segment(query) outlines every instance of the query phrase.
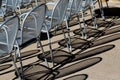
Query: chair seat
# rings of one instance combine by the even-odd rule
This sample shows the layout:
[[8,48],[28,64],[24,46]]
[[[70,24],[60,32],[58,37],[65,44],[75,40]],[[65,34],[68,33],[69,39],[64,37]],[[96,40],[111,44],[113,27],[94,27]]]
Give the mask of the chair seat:
[[[24,74],[24,76],[25,80],[49,80],[46,78],[49,78],[48,75],[52,75],[54,73],[50,73],[52,72],[51,69],[43,65],[42,65],[38,62],[36,63],[29,64],[25,66],[23,66]],[[17,77],[16,71],[15,74]],[[20,69],[18,70],[20,71]],[[21,73],[22,72],[20,72],[20,73]]]

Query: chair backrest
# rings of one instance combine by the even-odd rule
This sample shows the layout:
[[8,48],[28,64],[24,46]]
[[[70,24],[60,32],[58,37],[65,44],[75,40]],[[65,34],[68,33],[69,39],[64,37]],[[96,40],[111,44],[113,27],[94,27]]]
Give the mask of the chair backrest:
[[68,6],[69,0],[58,0],[58,1],[55,5],[53,9],[51,21],[51,28],[57,25],[60,25],[65,17],[66,11]]
[[31,11],[31,15],[32,14],[35,16],[36,20],[36,37],[38,37],[39,36],[41,32],[40,31],[42,30],[42,26],[45,19],[46,7],[46,5],[44,4],[42,4],[37,6]]
[[20,1],[18,0],[6,0],[6,7],[8,7],[14,10],[16,9],[16,5],[17,1]]
[[[44,21],[45,17],[46,5],[44,4],[40,4],[42,5],[39,5],[33,8],[32,10],[25,14],[25,17],[23,18],[21,24],[22,22],[21,27],[20,33],[21,37],[20,35],[21,38],[19,42],[21,42],[19,44],[21,45],[23,43],[24,39],[23,37],[26,33],[29,34],[29,33],[32,34],[32,33],[35,34],[34,37],[35,38],[39,36],[41,32],[40,32],[42,28],[42,25]],[[31,30],[31,31],[27,33],[26,30]]]
[[2,39],[1,38],[0,40],[1,40],[0,43],[1,44],[5,44],[7,46],[8,50],[7,49],[8,53],[11,53],[12,50],[15,42],[18,30],[19,24],[19,20],[17,16],[14,16],[10,18],[3,22],[0,26],[0,35]]
[[21,5],[25,5],[26,3],[26,5],[30,4],[33,0],[16,0],[16,6],[20,7]]
[[81,0],[81,2],[79,6],[79,10],[81,11],[85,11],[85,10],[89,9],[90,6],[94,6],[93,5],[94,0]]
[[85,4],[87,5],[91,5],[91,4],[93,0],[85,0]]
[[90,6],[92,4],[93,0],[82,0],[82,6],[85,7]]
[[26,4],[30,4],[31,0],[6,0],[5,6],[7,9],[11,9],[13,11],[17,9],[20,9],[22,5]]
[[79,9],[79,6],[82,2],[82,0],[70,0],[69,4],[70,2],[70,11],[71,15],[73,13],[78,13]]

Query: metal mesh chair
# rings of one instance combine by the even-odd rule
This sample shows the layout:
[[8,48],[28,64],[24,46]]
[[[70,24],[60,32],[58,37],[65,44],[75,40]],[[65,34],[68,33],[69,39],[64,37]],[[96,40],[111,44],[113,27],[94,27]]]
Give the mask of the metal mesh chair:
[[[16,0],[16,5],[18,8],[22,8],[20,7],[24,6],[33,5],[31,4],[33,1],[36,2],[38,1],[36,0],[20,0]],[[36,4],[37,4],[38,3],[36,3]]]
[[21,8],[25,8],[29,5],[33,6],[32,5],[32,2],[35,1],[37,6],[37,0],[4,0],[4,7],[7,11],[11,10],[9,11],[15,12],[16,11],[20,13],[21,14],[22,13]]
[[[20,46],[25,43],[29,41],[29,40],[36,39],[37,39],[37,47],[42,45],[40,41],[40,37],[41,33],[42,25],[45,18],[45,14],[46,8],[45,4],[40,4],[42,5],[39,5],[35,7],[30,11],[27,13],[25,13],[20,16],[21,24],[19,25],[21,25],[19,30],[18,33],[17,37],[18,43]],[[42,47],[41,48],[43,55],[44,53],[44,51]],[[46,58],[45,61],[48,66]]]
[[[68,37],[67,35],[68,41],[68,46],[70,49],[70,53],[72,50],[72,46],[70,45],[71,43],[69,31],[69,22],[71,21],[75,18],[79,19],[78,20],[78,21],[80,28],[81,31],[81,25],[80,21],[79,17],[80,19],[79,14],[79,6],[81,2],[81,0],[69,0],[69,2],[66,14],[66,18],[65,19],[66,25],[68,32]],[[83,35],[82,30],[81,32],[82,37]]]
[[1,9],[0,13],[2,11],[3,14],[2,14],[4,18],[7,16],[11,16],[12,15],[13,17],[13,13],[15,13],[16,4],[15,0],[0,0],[2,1],[1,5]]
[[42,29],[42,32],[46,32],[47,34],[49,47],[50,49],[51,58],[53,62],[53,66],[54,64],[53,55],[51,41],[49,34],[49,33],[51,29],[55,29],[60,25],[61,25],[64,20],[67,8],[69,0],[58,0],[55,5],[52,11],[50,10],[49,9],[46,13],[46,17],[45,22]]
[[19,24],[19,20],[17,16],[13,16],[15,17],[12,17],[8,19],[1,24],[0,25],[0,56],[5,57],[3,56],[10,55],[10,58],[11,56],[14,64],[15,70],[16,70],[18,75],[19,75],[19,78],[21,78],[21,77],[17,69],[16,61],[18,57],[20,62],[21,68],[22,71],[22,62],[20,54],[19,48],[17,44],[16,38],[18,30]]
[[[19,45],[21,45],[29,40],[33,38],[35,38],[39,36],[43,21],[44,21],[45,13],[45,5],[43,4],[38,6],[37,6],[27,13],[21,14],[20,16],[21,22],[21,26],[18,34],[18,38],[20,41],[19,40]],[[24,39],[26,36],[26,40]]]
[[85,22],[85,18],[84,15],[85,11],[90,10],[91,18],[92,16],[93,27],[96,28],[97,28],[96,19],[95,15],[94,14],[94,4],[93,0],[81,0],[79,7],[79,10],[82,16],[82,18],[84,29],[81,31],[83,31],[82,36],[84,39],[87,39],[87,26]]
[[3,5],[5,1],[1,0],[0,1],[0,17],[4,18],[5,14],[5,8],[4,10]]

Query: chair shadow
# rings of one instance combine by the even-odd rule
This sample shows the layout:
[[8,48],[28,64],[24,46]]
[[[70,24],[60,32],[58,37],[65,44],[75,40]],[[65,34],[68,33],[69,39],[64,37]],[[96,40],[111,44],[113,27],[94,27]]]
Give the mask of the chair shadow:
[[120,32],[120,26],[116,26],[118,27],[107,29],[109,30],[104,31],[104,34],[102,35],[108,35],[113,34],[119,32]]
[[120,33],[116,33],[111,35],[98,39],[95,40],[91,43],[94,44],[90,46],[92,47],[99,46],[99,45],[106,44],[113,41],[120,39],[120,35],[119,37]]
[[71,62],[73,62],[79,60],[85,59],[96,55],[103,54],[103,53],[112,49],[116,46],[114,45],[107,45],[103,46],[86,51],[83,51],[85,52],[80,51],[74,54],[75,56],[74,60],[73,58]]
[[[105,17],[106,16],[120,16],[120,8],[118,7],[108,7],[110,8],[104,7],[103,9]],[[100,9],[96,9],[95,12],[95,13],[99,15],[96,17],[101,17],[100,13]]]
[[[56,53],[53,52],[54,61],[56,64],[56,66],[54,67],[58,68],[63,66],[69,63],[70,63],[80,60],[92,57],[96,55],[98,55],[110,50],[114,48],[116,46],[114,45],[110,44],[112,45],[106,45],[99,47],[91,49],[87,51],[84,50],[84,52],[80,51],[73,54],[70,54],[67,52],[60,51],[62,52],[56,51]],[[48,62],[52,62],[51,59],[51,55],[49,54],[48,53],[46,57],[48,61]],[[44,57],[43,59],[42,54],[39,54],[38,56],[39,60],[44,61]]]
[[[88,38],[96,36],[96,34],[98,34],[102,32],[103,30],[103,33],[106,29],[106,31],[110,29],[110,28],[114,28],[114,26],[116,26],[120,25],[120,19],[119,21],[120,15],[120,10],[119,12],[120,8],[116,7],[111,7],[113,8],[103,8],[104,14],[106,18],[104,19],[106,20],[101,20],[100,9],[96,9],[95,12],[97,14],[96,18],[97,16],[97,21],[96,21],[98,28],[98,29],[95,29],[91,28],[92,25],[93,27],[93,22],[92,24],[93,20],[91,19],[89,19],[84,22],[88,25],[89,28],[87,30]],[[74,34],[82,36],[81,35],[81,31],[78,29],[77,29],[73,31]],[[102,27],[105,29],[99,30],[98,30],[100,28]],[[117,33],[119,30],[116,30]],[[115,31],[114,32],[115,34]]]
[[[24,72],[27,72],[27,75],[25,75],[25,78],[29,80],[55,80],[55,79],[63,77],[74,73],[85,69],[90,67],[100,62],[101,62],[102,58],[100,57],[93,57],[95,58],[90,58],[85,60],[74,63],[73,63],[70,65],[62,68],[58,67],[60,68],[56,68],[51,70],[49,69],[48,71],[48,69],[44,67],[45,68],[41,68],[41,65],[36,64],[34,65],[29,69],[28,68],[28,72],[27,70]],[[81,78],[81,80],[85,80],[87,77],[87,75],[83,74],[81,75],[76,75],[76,76]],[[72,75],[71,79],[73,77]]]
[[[112,34],[120,31],[119,26],[120,25],[120,22],[118,18],[113,19],[111,18],[111,20],[110,21],[99,20],[99,19],[97,20],[98,29],[93,29],[93,28],[89,27],[92,26],[92,20],[90,19],[89,20],[86,20],[86,24],[89,26],[87,29],[87,35],[88,35],[88,38],[91,38],[91,37],[96,37],[96,35],[99,35],[99,34],[104,34],[104,35]],[[81,36],[81,32],[80,29],[77,29],[72,32],[74,33],[75,35],[80,35]],[[102,29],[99,30],[99,28],[102,28]],[[116,27],[116,26],[118,26]],[[109,33],[107,34],[107,33]],[[102,27],[103,27],[103,28]]]
[[[113,41],[120,39],[120,35],[119,37],[120,33],[117,33],[120,31],[120,27],[118,26],[119,27],[112,28],[108,30],[98,33],[93,37],[94,38],[90,40],[86,40],[79,38],[74,37],[73,39],[71,36],[71,44],[72,48],[77,49],[86,49],[92,47],[98,46],[104,44],[106,44]],[[65,40],[61,40],[59,43],[59,45],[63,46],[67,46],[63,44],[65,44]]]
[[[98,48],[92,49],[88,51],[82,52],[84,53],[78,52],[73,55],[75,57],[71,57],[71,55],[66,52],[66,55],[65,52],[63,51],[64,52],[62,55],[59,51],[56,55],[55,57],[54,55],[55,62],[59,64],[56,64],[61,66],[59,66],[58,66],[52,69],[56,70],[55,71],[55,73],[57,69],[58,71],[57,72],[59,71],[60,73],[56,78],[61,77],[61,74],[63,76],[68,75],[83,69],[88,67],[90,66],[84,66],[86,65],[83,66],[80,65],[82,64],[81,61],[73,65],[75,65],[77,65],[75,66],[73,66],[73,69],[74,69],[74,70],[71,69],[70,73],[66,72],[63,71],[66,71],[64,70],[69,71],[67,70],[66,69],[68,68],[66,68],[61,70],[61,67],[62,67],[67,64],[70,63],[72,63],[76,61],[84,59],[85,60],[87,58],[89,58],[95,55],[97,55],[107,51],[110,50],[116,46],[112,45],[105,45],[107,46],[103,46]],[[47,78],[51,77],[51,73],[52,75],[52,79],[54,77],[55,78],[54,76],[56,76],[56,73],[53,74],[51,71],[50,73],[44,74],[44,76],[40,78],[42,78],[44,79],[44,77],[49,76]],[[15,71],[13,70],[9,70],[11,71],[4,72],[0,74],[1,75]],[[39,72],[34,74],[38,75],[41,75],[42,73],[43,72],[39,73]],[[38,68],[34,68],[35,70],[33,71],[38,71],[39,69]],[[76,67],[76,66],[80,66],[82,66],[80,67],[78,68],[80,69],[76,68],[75,68],[74,67]],[[84,63],[84,64],[89,65],[91,65],[89,61],[89,64]],[[27,67],[30,67],[28,66],[32,64],[28,64]],[[32,63],[35,64],[36,64],[36,62]],[[34,73],[35,72],[32,73],[33,75]],[[48,57],[50,57],[49,55]],[[76,71],[75,69],[76,69],[77,69]],[[43,79],[39,79],[41,80]],[[32,72],[32,69],[31,70]],[[60,71],[59,70],[60,69]]]
[[[74,55],[69,53],[69,52],[62,50],[58,49],[60,50],[53,50],[53,55],[54,61],[53,59],[54,63],[56,63],[55,67],[56,66],[60,64],[64,65],[65,64],[69,61],[71,61],[74,57]],[[49,51],[45,52],[46,55],[45,56],[48,62],[52,62],[51,57],[51,55]],[[44,57],[42,53],[37,56],[39,60],[44,61]]]
[[2,71],[12,67],[12,64],[7,64],[3,65],[0,65],[0,71]]
[[[62,55],[61,52],[58,52],[56,56],[56,54],[54,54],[54,59],[56,60],[54,60],[57,64],[61,64],[62,66],[60,66],[53,69],[52,72],[51,72],[47,74],[47,78],[48,80],[52,80],[66,76],[71,74],[82,70],[92,66],[98,63],[103,59],[99,57],[93,58],[89,58],[90,57],[94,56],[107,51],[110,50],[116,46],[114,45],[105,45],[107,46],[103,46],[98,48],[92,49],[92,50],[81,53],[81,51],[75,54],[74,57],[71,57],[71,55],[67,55],[70,53],[65,52],[64,51]],[[73,48],[79,49],[79,48],[84,50],[85,49],[92,47],[94,47],[100,45],[105,44],[112,41],[119,39],[120,39],[119,33],[115,34],[112,33],[115,33],[120,31],[116,28],[113,29],[109,30],[104,33],[104,37],[105,35],[113,34],[113,35],[111,35],[101,39],[99,39],[100,36],[101,38],[101,36],[99,33],[96,37],[98,38],[97,40],[93,40],[93,42],[89,41],[85,41],[85,43],[83,39],[83,42],[79,41],[77,42],[73,42],[75,43],[71,45],[76,47]],[[108,15],[108,13],[115,10],[115,11],[119,9],[120,8],[111,8],[113,9],[108,10],[110,9],[104,9],[105,11],[105,16],[120,16],[119,14],[116,14],[112,13]],[[71,80],[77,77],[79,78],[79,77],[83,78],[80,80],[84,80],[86,79],[85,75],[84,77],[80,75],[76,75],[65,79],[63,80],[69,80],[67,79]],[[40,76],[39,78],[40,73],[38,73],[36,77],[36,75],[32,76],[34,75],[31,76],[31,74],[26,77],[29,77],[32,79],[35,79],[42,80]],[[72,60],[68,60],[67,63],[71,63],[71,65],[64,67],[62,67],[65,65],[64,61],[66,61],[66,58],[70,58]],[[51,56],[47,54],[47,58],[51,63],[50,57]],[[38,59],[43,59],[43,56],[42,58],[40,54],[39,56]],[[82,60],[82,61],[77,62],[72,64],[72,62],[79,61],[77,60]],[[78,47],[78,42],[83,45],[79,45]],[[111,27],[115,24],[110,25],[112,26],[107,26],[110,27]],[[75,40],[77,39],[73,40],[73,41],[77,41]],[[88,58],[90,59],[86,59],[84,58]],[[103,25],[106,24],[105,22]],[[65,45],[62,46],[66,47]],[[106,23],[109,24],[109,23],[110,22]],[[83,60],[81,59],[84,59],[86,60]],[[34,74],[34,73],[35,72],[31,73]],[[50,74],[53,73],[53,75]],[[89,46],[87,45],[90,44]],[[77,48],[76,46],[77,44]],[[45,79],[44,77],[43,79]],[[83,47],[84,46],[86,47]]]
[[[39,54],[40,50],[36,49],[37,50],[33,50],[22,52],[21,55],[22,60],[31,59],[29,58],[35,57]],[[12,58],[8,56],[6,57],[0,58],[0,64],[5,63],[12,61]]]
[[58,68],[53,71],[56,73],[56,74],[57,75],[52,78],[53,80],[59,78],[72,74],[85,69],[90,67],[100,62],[101,62],[102,58],[98,57],[94,57],[92,58],[86,59],[75,63],[71,63],[71,65],[65,67],[61,66],[63,67],[61,68],[58,69]]
[[[116,22],[116,24],[115,23],[116,20],[118,20],[113,18],[113,20],[112,17],[108,19],[111,19],[110,21],[106,21],[107,19],[106,17],[106,20],[101,20],[101,18],[97,18],[96,25],[97,23],[98,28],[104,27],[104,28],[108,27],[112,27],[112,26],[119,25],[119,22]],[[91,19],[89,19],[84,22],[89,26],[93,26],[93,20]],[[111,24],[111,26],[109,25]]]
[[[55,57],[53,54],[54,58],[54,61],[58,64],[56,65],[60,65],[61,66],[57,66],[56,69],[58,69],[67,64],[70,63],[80,60],[84,59],[97,55],[105,52],[109,50],[110,50],[116,46],[113,45],[107,45],[103,46],[89,50],[90,51],[86,51],[81,53],[81,51],[76,53],[73,55],[71,55],[67,52],[62,51],[65,53],[61,53],[60,50],[56,55],[55,53]],[[0,74],[1,75],[15,71],[13,70],[9,70],[11,71],[7,71]],[[50,55],[46,56],[48,57],[48,61],[51,62],[50,57]]]
[[[97,55],[107,51],[110,50],[116,46],[114,45],[107,45],[93,49],[92,50],[81,53],[83,51],[89,48],[97,46],[108,43],[112,41],[114,41],[120,39],[120,33],[116,33],[120,31],[120,27],[119,26],[114,28],[113,28],[101,33],[100,33],[94,36],[96,37],[91,41],[84,40],[79,38],[74,38],[70,39],[74,41],[72,41],[72,47],[76,49],[81,49],[83,50],[79,52],[74,54],[75,55],[71,55],[67,52],[64,52],[64,54],[59,54],[58,52],[58,54],[53,57],[55,57],[55,61],[57,64],[61,64],[63,66],[60,66],[54,69],[53,72],[54,74],[52,75],[52,79],[60,78],[61,77],[74,73],[78,71],[80,71],[98,63],[103,59],[99,57],[95,58],[88,59],[78,62],[75,63],[69,66],[62,68],[65,64],[66,63],[70,63],[80,60],[91,57],[95,55]],[[33,55],[34,53],[38,53],[40,51],[38,50],[32,50],[34,51],[29,51],[24,53],[23,55],[22,53],[22,58],[26,59],[30,59],[29,58],[37,56],[38,54]],[[120,14],[117,14],[115,15],[113,11],[119,10],[119,8],[112,8],[111,10],[107,9],[107,10],[105,8],[105,16],[116,16],[120,16]],[[11,70],[3,73],[0,73],[0,75],[14,71],[15,70]],[[12,60],[9,58],[5,58],[5,62],[8,62]],[[0,69],[0,71],[8,68],[8,67],[12,67],[10,66],[11,65],[7,66],[7,68],[6,67],[6,65],[4,69]],[[112,26],[106,26],[111,28],[114,25],[114,24],[112,24]],[[48,54],[48,60],[50,60],[50,56]],[[45,35],[43,40],[46,40],[46,36]],[[99,37],[103,37],[101,36],[105,36],[107,37],[101,38]],[[72,77],[74,78],[75,77],[73,76],[69,78],[73,78]],[[68,78],[66,78],[65,80],[70,79]],[[116,24],[120,24],[116,22],[115,24]],[[65,47],[67,46],[63,45],[61,45]],[[64,44],[64,40],[63,43],[60,44]],[[119,13],[120,11],[116,12]],[[111,14],[108,13],[112,12]],[[104,23],[106,24],[110,23],[108,22],[109,23]],[[36,76],[34,77],[39,77],[37,76]],[[98,13],[97,11],[96,13]],[[106,36],[107,34],[108,36]],[[2,62],[1,60],[0,62]],[[48,75],[49,73],[46,75]],[[51,76],[50,74],[50,78]],[[71,57],[72,56],[74,57]],[[4,62],[4,59],[3,60]],[[108,10],[108,12],[107,11]],[[50,73],[51,74],[51,72]]]

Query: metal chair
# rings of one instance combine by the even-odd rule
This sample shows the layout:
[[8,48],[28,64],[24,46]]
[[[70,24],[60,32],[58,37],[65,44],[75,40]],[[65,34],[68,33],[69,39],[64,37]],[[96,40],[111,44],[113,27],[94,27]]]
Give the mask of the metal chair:
[[[101,0],[95,0],[97,1],[99,6],[102,19],[105,20],[104,12],[103,9],[103,5]],[[106,2],[107,7],[109,7],[107,1],[109,0],[104,1]]]
[[19,76],[19,79],[22,80],[20,79],[24,76],[23,75],[21,76],[19,72],[16,64],[17,59],[18,57],[20,65],[21,69],[22,72],[22,62],[20,53],[18,44],[17,43],[16,38],[19,26],[19,20],[17,16],[14,16],[10,18],[5,21],[4,22],[0,24],[0,56],[4,57],[5,56],[10,55],[11,58],[12,56],[13,63],[16,71]]
[[[15,11],[21,14],[22,13],[21,8],[25,8],[29,5],[33,6],[32,5],[32,3],[33,1],[37,2],[37,0],[8,0],[4,0],[4,6],[3,4],[4,7],[7,11],[10,10],[13,12],[15,12]],[[37,6],[37,3],[36,4]]]
[[81,0],[69,0],[69,2],[67,10],[65,19],[66,25],[68,32],[68,38],[67,36],[68,40],[68,45],[70,46],[68,46],[70,49],[70,53],[72,50],[72,46],[70,45],[71,43],[69,31],[70,30],[69,27],[69,22],[76,18],[77,18],[80,28],[82,37],[83,35],[82,31],[81,28],[82,30],[80,21],[79,17],[80,19],[79,12],[79,6],[81,2]]
[[49,47],[50,49],[51,59],[54,66],[53,54],[52,49],[52,47],[51,40],[49,34],[50,30],[52,29],[56,30],[55,29],[61,25],[64,20],[67,8],[69,1],[70,0],[58,0],[55,5],[52,11],[50,10],[49,9],[46,13],[46,17],[44,25],[43,24],[42,32],[46,32],[47,34]]
[[38,2],[37,4],[37,0],[16,0],[16,5],[19,9],[23,6],[24,7],[30,5],[32,5],[32,2],[36,2],[35,3],[37,7]]
[[[82,38],[87,39],[87,26],[85,22],[85,18],[84,15],[85,11],[90,10],[91,18],[92,16],[93,27],[96,28],[97,28],[96,19],[95,15],[94,14],[94,9],[93,0],[81,0],[79,7],[79,14],[80,12],[82,16],[83,26],[83,30],[80,28],[80,32],[82,30],[83,34],[82,32]],[[80,18],[80,17],[79,16],[79,18]]]
[[[18,32],[17,38],[19,46],[20,46],[29,41],[29,40],[36,39],[37,39],[37,47],[42,45],[40,41],[42,25],[45,18],[45,14],[46,8],[45,4],[40,4],[42,5],[39,5],[35,7],[30,11],[21,15],[20,16],[20,21],[21,25],[20,23],[20,28]],[[41,48],[43,54],[44,56],[44,51],[42,47]],[[48,67],[47,61],[46,58],[45,61]]]
[[[1,16],[4,20],[5,14],[5,10],[7,9],[3,8],[3,6],[5,2],[6,1],[0,0],[0,18]],[[3,21],[2,19],[1,21]]]
[[2,1],[1,6],[1,10],[3,14],[2,14],[4,18],[7,16],[13,16],[13,15],[15,12],[16,4],[15,0],[0,0]]
[[[70,33],[69,32],[70,32],[70,29],[69,29],[69,23],[70,23],[70,21],[72,21],[73,19],[77,18],[80,28],[81,35],[84,36],[82,31],[82,27],[81,27],[80,19],[79,20],[80,16],[79,16],[79,12],[81,11],[79,10],[79,5],[81,5],[82,0],[69,0],[69,3],[67,8],[66,15],[65,15],[65,18],[64,20],[66,24],[66,28],[67,28],[67,35],[64,34],[65,39],[66,39],[65,42],[67,42],[67,47],[70,53],[72,53],[71,38],[70,38]],[[60,45],[61,45],[61,42],[60,42]],[[67,38],[67,39],[66,38]]]
[[[20,30],[19,28],[17,39],[18,37],[19,45],[25,44],[24,43],[33,38],[37,38],[39,36],[42,25],[43,22],[45,18],[44,19],[45,15],[45,11],[46,9],[45,4],[40,4],[42,5],[39,5],[34,8],[30,11],[26,13],[21,14],[20,17],[20,24],[21,22],[20,26]],[[26,41],[24,38],[26,37],[28,37]]]

